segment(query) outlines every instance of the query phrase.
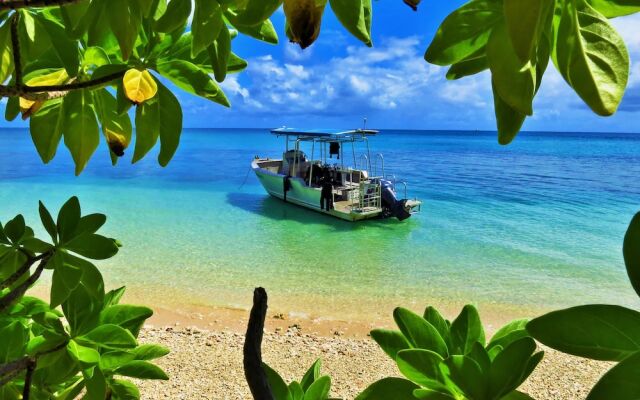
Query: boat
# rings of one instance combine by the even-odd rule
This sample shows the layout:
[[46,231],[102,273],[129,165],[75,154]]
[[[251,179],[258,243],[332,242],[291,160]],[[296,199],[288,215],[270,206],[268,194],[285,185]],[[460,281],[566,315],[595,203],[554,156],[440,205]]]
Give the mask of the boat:
[[[369,129],[339,130],[323,129],[305,130],[284,127],[271,130],[271,134],[285,139],[285,150],[281,158],[262,158],[257,155],[250,165],[264,188],[270,195],[286,202],[349,221],[359,221],[369,219],[394,217],[402,221],[410,217],[421,210],[421,201],[407,198],[407,184],[403,181],[397,181],[393,176],[385,174],[383,154],[376,154],[373,164],[369,146],[369,138],[378,135],[379,131]],[[404,197],[399,198],[396,189],[400,185],[404,190]],[[357,158],[357,149],[364,147],[365,151]],[[345,154],[352,159],[351,164],[347,166]],[[303,151],[302,146],[310,152],[310,157]]]

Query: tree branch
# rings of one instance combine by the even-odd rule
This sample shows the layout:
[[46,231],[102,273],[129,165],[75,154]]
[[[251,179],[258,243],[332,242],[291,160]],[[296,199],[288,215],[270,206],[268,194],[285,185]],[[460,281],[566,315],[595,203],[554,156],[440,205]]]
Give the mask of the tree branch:
[[0,10],[4,10],[9,9],[13,10],[22,8],[31,7],[43,7],[60,6],[75,3],[83,0],[0,0]]
[[254,289],[253,306],[251,311],[244,343],[244,370],[246,379],[254,400],[274,400],[267,378],[262,366],[261,347],[263,336],[264,324],[267,311],[267,293],[265,289],[261,288]]
[[12,48],[14,67],[14,74],[17,88],[23,87],[22,65],[21,62],[21,51],[19,43],[18,26],[20,14],[16,12],[13,14],[11,22],[11,38]]
[[[1,365],[0,366],[0,387],[1,387],[15,378],[22,370],[26,369],[28,370],[31,366],[35,370],[38,358],[44,355],[52,353],[60,350],[67,346],[69,340],[65,340],[60,344],[51,349],[38,353],[34,357],[27,356],[11,362]],[[27,397],[23,397],[25,400]]]
[[30,399],[30,395],[31,385],[33,375],[36,365],[36,360],[31,359],[27,367],[27,368],[23,390],[23,393],[22,400],[28,400]]
[[0,299],[0,312],[3,312],[16,301],[19,297],[23,296],[27,289],[33,285],[39,278],[49,258],[50,257],[44,257],[40,262],[34,273],[21,284],[5,296]]
[[19,280],[19,278],[29,271],[32,265],[36,262],[52,255],[51,251],[46,252],[34,257],[22,248],[18,250],[23,253],[27,258],[27,259],[20,268],[16,271],[8,278],[0,283],[0,290],[2,290],[9,287]]

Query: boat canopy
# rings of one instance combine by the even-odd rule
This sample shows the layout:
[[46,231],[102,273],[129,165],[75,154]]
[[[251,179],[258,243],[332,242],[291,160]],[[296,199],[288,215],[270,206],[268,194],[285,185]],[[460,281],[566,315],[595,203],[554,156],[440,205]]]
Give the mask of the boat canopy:
[[271,130],[271,133],[278,136],[295,136],[300,140],[329,141],[352,141],[355,139],[361,139],[369,135],[375,135],[380,132],[376,130],[360,129],[351,130],[333,129],[310,129],[308,130],[291,128],[287,127],[284,127]]

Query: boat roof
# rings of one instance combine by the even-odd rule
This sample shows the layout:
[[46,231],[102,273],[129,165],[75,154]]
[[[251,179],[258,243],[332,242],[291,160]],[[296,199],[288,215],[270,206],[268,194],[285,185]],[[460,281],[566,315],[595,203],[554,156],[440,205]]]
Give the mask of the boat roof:
[[275,129],[271,129],[271,133],[279,136],[283,135],[292,136],[297,136],[303,138],[320,138],[324,139],[349,140],[356,136],[361,137],[368,135],[374,135],[380,132],[376,130],[362,129],[349,130],[339,129],[300,129],[285,127]]

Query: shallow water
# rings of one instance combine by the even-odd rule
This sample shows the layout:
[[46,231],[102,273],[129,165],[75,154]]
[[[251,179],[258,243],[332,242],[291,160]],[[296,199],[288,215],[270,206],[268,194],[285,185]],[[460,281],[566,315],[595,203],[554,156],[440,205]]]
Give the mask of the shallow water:
[[249,307],[252,288],[259,285],[269,289],[272,308],[315,317],[336,318],[375,318],[388,314],[393,305],[458,304],[474,302],[485,308],[545,309],[591,302],[603,302],[640,306],[626,278],[621,252],[622,237],[633,213],[640,209],[640,136],[629,134],[524,133],[509,147],[498,146],[494,133],[386,131],[372,141],[372,152],[384,151],[387,172],[408,180],[410,194],[425,201],[422,213],[403,223],[392,220],[347,223],[268,198],[248,166],[254,155],[278,157],[284,142],[268,135],[266,130],[186,130],[178,153],[167,169],[159,168],[153,155],[133,166],[124,159],[117,168],[111,168],[106,150],[101,147],[85,172],[75,179],[70,159],[64,146],[50,166],[42,166],[26,130],[2,130],[0,157],[0,220],[4,220],[22,211],[33,226],[37,226],[37,202],[40,198],[53,210],[71,195],[78,195],[86,211],[107,213],[109,220],[105,231],[126,245],[115,259],[99,264],[110,287],[127,283],[131,297],[159,306],[174,307],[194,304],[237,307]]

